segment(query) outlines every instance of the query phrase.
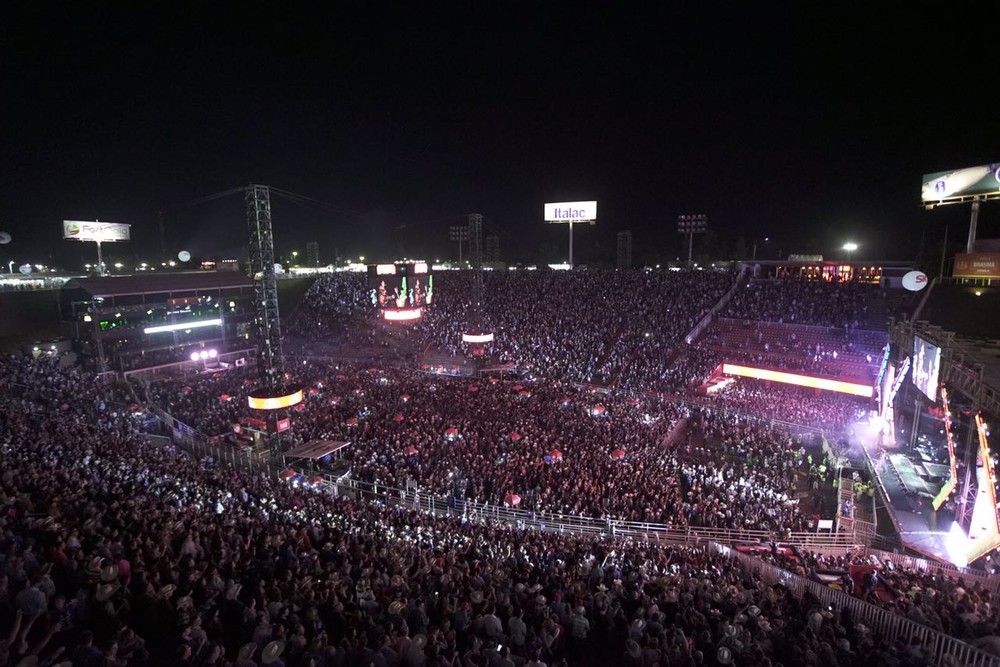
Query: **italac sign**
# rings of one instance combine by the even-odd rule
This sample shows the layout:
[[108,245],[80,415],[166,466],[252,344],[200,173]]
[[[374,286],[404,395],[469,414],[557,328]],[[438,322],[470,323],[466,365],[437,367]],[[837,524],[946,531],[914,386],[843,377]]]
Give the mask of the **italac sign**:
[[591,222],[597,219],[597,201],[581,201],[575,202],[549,203],[545,204],[545,222],[554,223]]

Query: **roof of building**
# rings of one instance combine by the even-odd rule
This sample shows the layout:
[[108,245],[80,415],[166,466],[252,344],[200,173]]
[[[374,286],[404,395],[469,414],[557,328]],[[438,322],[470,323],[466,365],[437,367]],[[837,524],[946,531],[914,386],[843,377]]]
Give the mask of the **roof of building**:
[[349,441],[336,441],[319,439],[307,442],[300,445],[285,453],[285,458],[293,458],[318,459],[347,447],[351,444]]
[[202,272],[165,273],[150,273],[122,276],[75,278],[67,282],[62,289],[80,289],[93,297],[109,297],[142,294],[158,294],[197,291],[213,291],[224,289],[252,287],[253,283],[249,277],[239,272]]

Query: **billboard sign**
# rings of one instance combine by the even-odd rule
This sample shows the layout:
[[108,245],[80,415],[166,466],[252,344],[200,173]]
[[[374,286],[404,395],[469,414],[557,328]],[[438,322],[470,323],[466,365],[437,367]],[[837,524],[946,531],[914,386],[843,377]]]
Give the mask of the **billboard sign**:
[[988,165],[928,174],[924,175],[921,194],[921,201],[927,205],[941,204],[958,202],[978,196],[1000,196],[1000,162]]
[[80,221],[63,220],[63,238],[73,240],[103,242],[121,242],[130,240],[130,225],[117,223]]
[[1000,278],[1000,253],[963,253],[956,254],[953,273],[953,277],[982,278]]
[[546,203],[544,206],[545,222],[552,223],[566,223],[591,222],[597,220],[597,201],[580,201],[578,202]]

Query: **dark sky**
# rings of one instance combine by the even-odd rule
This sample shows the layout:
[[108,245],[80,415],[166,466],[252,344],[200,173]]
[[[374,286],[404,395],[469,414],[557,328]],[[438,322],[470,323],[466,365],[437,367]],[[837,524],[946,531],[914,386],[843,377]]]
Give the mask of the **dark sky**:
[[[687,252],[675,229],[678,213],[706,212],[720,245],[771,237],[759,254],[817,252],[833,256],[847,239],[861,243],[860,258],[909,259],[940,242],[946,224],[959,243],[967,232],[967,207],[925,211],[918,206],[921,174],[1000,160],[995,3],[760,3],[734,14],[730,2],[667,10],[668,3],[445,2],[369,3],[286,10],[286,3],[201,4],[156,12],[80,2],[33,13],[9,8],[0,23],[0,226],[15,237],[0,259],[79,263],[92,260],[93,246],[60,240],[62,218],[131,222],[133,241],[110,251],[121,258],[159,259],[158,211],[163,212],[167,251],[187,249],[196,255],[239,253],[246,235],[240,195],[186,207],[191,200],[256,181],[311,197],[325,205],[308,207],[274,197],[274,233],[279,254],[318,240],[322,256],[456,255],[446,230],[469,212],[482,212],[508,258],[555,259],[565,255],[566,230],[541,222],[544,202],[598,199],[599,223],[576,233],[578,259],[613,259],[615,231],[632,230],[639,257],[667,258]],[[999,237],[1000,204],[983,207],[981,235]]]

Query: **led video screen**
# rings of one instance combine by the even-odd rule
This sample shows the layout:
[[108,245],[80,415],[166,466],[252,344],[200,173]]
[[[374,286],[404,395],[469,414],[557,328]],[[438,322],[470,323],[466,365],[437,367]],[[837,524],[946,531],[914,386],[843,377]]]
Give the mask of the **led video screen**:
[[417,308],[430,305],[433,299],[433,277],[427,264],[423,262],[411,262],[407,263],[368,265],[368,287],[371,304],[380,309]]
[[933,402],[937,402],[937,394],[941,355],[940,348],[915,335],[913,346],[913,359],[912,380],[915,386]]

